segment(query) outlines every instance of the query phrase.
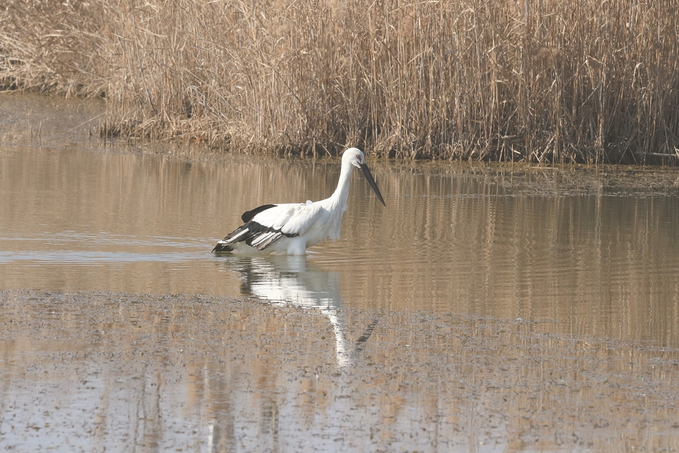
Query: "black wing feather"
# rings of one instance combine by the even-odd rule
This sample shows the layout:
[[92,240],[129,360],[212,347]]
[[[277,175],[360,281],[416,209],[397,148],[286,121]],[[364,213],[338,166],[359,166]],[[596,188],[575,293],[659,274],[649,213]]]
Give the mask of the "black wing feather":
[[[298,234],[287,234],[283,233],[279,230],[265,226],[253,221],[249,221],[225,237],[223,240],[219,241],[212,252],[226,252],[234,250],[232,244],[240,242],[244,242],[249,246],[253,247],[260,251],[265,249],[283,236],[290,237],[298,236]],[[259,212],[269,208],[263,206],[247,213],[246,212],[243,216],[258,209],[263,208]]]
[[241,218],[243,222],[243,223],[247,223],[259,213],[266,210],[277,206],[274,204],[266,204],[253,209],[254,210],[247,211],[242,214]]

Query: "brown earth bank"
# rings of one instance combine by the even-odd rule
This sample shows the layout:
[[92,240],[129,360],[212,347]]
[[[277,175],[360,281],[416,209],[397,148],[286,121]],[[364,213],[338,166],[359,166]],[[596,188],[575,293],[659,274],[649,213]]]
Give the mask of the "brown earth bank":
[[174,139],[199,141],[215,148],[285,154],[337,154],[346,146],[356,146],[383,157],[507,161],[659,164],[676,165],[679,140],[679,50],[675,6],[672,2],[583,1],[458,2],[305,2],[296,3],[182,0],[58,2],[8,0],[0,9],[0,86],[7,90],[28,90],[105,98],[108,110],[98,127],[100,135],[138,140]]
[[236,447],[245,451],[442,451],[678,451],[679,447],[679,351],[632,342],[539,333],[541,322],[503,321],[447,313],[341,310],[345,334],[351,348],[340,358],[333,328],[321,309],[304,309],[286,304],[198,295],[160,295],[99,292],[48,292],[36,290],[0,291],[0,412],[0,447],[11,450],[50,449],[57,451],[148,451],[229,451]]

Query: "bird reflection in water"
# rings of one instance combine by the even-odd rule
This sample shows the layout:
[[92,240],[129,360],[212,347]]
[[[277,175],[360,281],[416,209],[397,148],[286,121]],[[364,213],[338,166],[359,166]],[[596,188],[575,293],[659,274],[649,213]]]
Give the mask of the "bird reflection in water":
[[228,256],[222,262],[231,270],[236,271],[241,275],[241,294],[274,304],[291,305],[306,309],[319,310],[330,322],[334,331],[337,363],[339,367],[349,366],[363,348],[378,321],[374,319],[366,328],[352,348],[346,337],[346,324],[343,312],[340,291],[339,273],[324,271],[304,256],[285,256],[267,255],[265,256]]

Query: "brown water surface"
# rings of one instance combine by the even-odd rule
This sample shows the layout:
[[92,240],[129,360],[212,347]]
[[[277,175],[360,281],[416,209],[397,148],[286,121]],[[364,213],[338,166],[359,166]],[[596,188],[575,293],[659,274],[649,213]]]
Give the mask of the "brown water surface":
[[511,166],[452,163],[368,162],[388,205],[382,208],[362,178],[354,177],[340,241],[319,244],[305,257],[218,257],[209,253],[215,241],[239,225],[240,213],[264,203],[317,200],[332,193],[339,173],[339,161],[265,158],[237,154],[215,155],[197,146],[107,144],[90,135],[103,109],[99,103],[0,95],[0,326],[0,447],[22,450],[40,447],[64,451],[291,451],[462,451],[679,449],[679,173],[673,169]]

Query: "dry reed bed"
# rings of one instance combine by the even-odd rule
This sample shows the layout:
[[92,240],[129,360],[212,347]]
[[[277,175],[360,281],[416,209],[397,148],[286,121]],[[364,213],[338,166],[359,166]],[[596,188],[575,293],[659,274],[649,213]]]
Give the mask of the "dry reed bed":
[[[559,162],[645,162],[656,154],[676,156],[679,143],[679,29],[676,5],[670,2],[576,0],[464,1],[302,1],[92,0],[85,2],[8,1],[0,14],[0,80],[5,87],[106,96],[108,113],[101,134],[153,139],[188,138],[205,141],[215,146],[283,153],[335,153],[346,145],[360,146],[380,156],[416,158],[515,160]],[[662,157],[662,161],[674,164],[674,158]]]

